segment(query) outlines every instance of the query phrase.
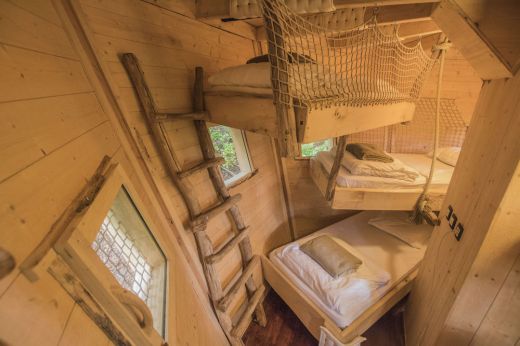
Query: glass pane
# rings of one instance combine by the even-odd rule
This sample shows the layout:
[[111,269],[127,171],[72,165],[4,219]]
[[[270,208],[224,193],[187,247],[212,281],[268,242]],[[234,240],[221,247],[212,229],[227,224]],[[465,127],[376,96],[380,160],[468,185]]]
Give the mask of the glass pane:
[[121,286],[133,292],[146,303],[152,312],[154,328],[164,337],[165,301],[166,275],[166,259],[146,224],[124,188],[122,188],[117,195],[111,208],[108,212],[97,234],[95,239],[91,245],[101,260],[112,273]]
[[220,125],[209,127],[209,131],[216,153],[220,156],[224,158],[225,162],[220,168],[225,181],[228,182],[232,181],[251,171],[249,160],[243,139],[242,134],[240,130],[235,130],[226,126]]
[[318,152],[323,151],[327,151],[331,149],[333,144],[331,139],[326,139],[326,140],[309,143],[305,144],[301,144],[301,156],[304,157],[310,157],[315,156]]

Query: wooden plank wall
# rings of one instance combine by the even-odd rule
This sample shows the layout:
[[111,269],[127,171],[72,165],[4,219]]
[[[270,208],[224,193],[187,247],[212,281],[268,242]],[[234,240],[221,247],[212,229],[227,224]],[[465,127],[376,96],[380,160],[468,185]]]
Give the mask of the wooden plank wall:
[[[186,16],[186,8],[179,8],[180,13],[175,12],[175,3],[169,5],[167,9],[144,2],[120,0],[115,1],[81,0],[81,4],[94,44],[103,63],[107,66],[122,106],[126,109],[125,116],[129,126],[133,129],[136,141],[141,143],[141,152],[153,172],[155,181],[163,197],[175,208],[175,220],[184,231],[180,233],[180,241],[186,246],[198,273],[202,277],[194,240],[187,226],[188,218],[187,210],[180,195],[171,182],[146,127],[137,98],[118,55],[127,52],[135,53],[141,64],[158,108],[163,111],[174,112],[190,112],[192,108],[192,91],[195,66],[203,66],[207,77],[223,68],[243,63],[255,54],[255,42],[249,38],[201,23],[193,18],[193,14]],[[231,193],[242,193],[243,197],[239,204],[246,222],[250,227],[254,253],[264,253],[276,246],[289,241],[289,234],[280,200],[280,188],[270,138],[247,132],[247,137],[254,167],[258,169],[258,173],[250,179],[232,189]],[[202,157],[193,123],[189,120],[170,121],[165,126],[170,144],[174,151],[176,161],[180,167],[186,167],[201,161]],[[206,172],[191,176],[189,182],[199,197],[202,209],[208,208],[218,201]],[[225,214],[211,220],[208,227],[210,236],[216,248],[231,236],[231,224]],[[236,274],[240,266],[240,256],[237,249],[219,267],[224,283],[229,282]]]
[[[171,264],[168,315],[171,344],[214,345],[226,342],[210,308],[196,265],[198,259],[189,234],[182,224],[186,219],[186,212],[177,192],[165,177],[164,170],[142,120],[137,100],[116,54],[131,51],[140,58],[156,99],[161,109],[172,111],[187,111],[191,109],[191,92],[194,66],[202,65],[210,74],[223,67],[241,63],[254,54],[254,44],[248,37],[247,27],[235,26],[229,32],[192,20],[192,0],[168,2],[168,6],[179,9],[179,13],[164,9],[155,4],[138,1],[82,1],[81,6],[94,33],[95,47],[110,70],[111,77],[118,86],[117,93],[127,110],[128,121],[144,158],[134,157],[121,142],[119,124],[107,114],[86,63],[69,39],[63,16],[50,1],[19,0],[0,2],[0,76],[0,219],[0,245],[13,253],[18,265],[48,232],[51,225],[79,191],[105,155],[110,155],[126,169],[141,196],[164,228],[159,231]],[[16,270],[0,281],[0,344],[29,345],[84,344],[107,344],[108,340],[44,269],[40,281],[31,284]],[[290,239],[284,219],[279,183],[270,139],[248,133],[254,164],[259,171],[256,176],[234,189],[244,195],[241,205],[246,223],[251,225],[254,251],[261,253]],[[189,122],[178,122],[167,126],[181,163],[191,163],[200,159],[193,127]],[[165,201],[159,201],[135,164],[142,159],[153,168],[154,180]],[[208,206],[212,197],[205,192],[209,183],[200,178],[192,183],[205,197],[203,204]],[[210,227],[216,230],[215,238],[224,238],[224,230],[229,224],[227,220],[216,220]],[[160,203],[172,206],[172,216],[161,212]]]
[[[291,217],[296,238],[301,237],[353,214],[356,211],[340,210],[331,210],[325,201],[323,196],[313,182],[310,175],[309,160],[303,159],[283,159],[289,199]],[[453,47],[448,52],[445,63],[444,81],[442,87],[442,97],[454,99],[465,121],[469,124],[482,84],[481,80],[469,63],[465,60],[457,49]],[[436,97],[438,63],[432,71],[424,86],[422,97]],[[393,138],[397,141],[409,141],[405,138]],[[364,133],[359,133],[362,138]],[[373,134],[367,137],[373,138]]]

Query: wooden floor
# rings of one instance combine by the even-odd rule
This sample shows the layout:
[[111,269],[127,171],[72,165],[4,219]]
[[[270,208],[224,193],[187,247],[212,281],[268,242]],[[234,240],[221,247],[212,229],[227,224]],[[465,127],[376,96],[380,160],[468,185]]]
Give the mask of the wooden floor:
[[[253,322],[244,336],[244,342],[246,346],[268,345],[291,346],[314,346],[319,343],[306,329],[296,316],[274,291],[271,289],[265,300],[264,304],[268,320],[267,326],[263,328]],[[391,310],[367,331],[363,335],[368,339],[361,346],[404,346],[403,322],[401,313],[395,313]]]

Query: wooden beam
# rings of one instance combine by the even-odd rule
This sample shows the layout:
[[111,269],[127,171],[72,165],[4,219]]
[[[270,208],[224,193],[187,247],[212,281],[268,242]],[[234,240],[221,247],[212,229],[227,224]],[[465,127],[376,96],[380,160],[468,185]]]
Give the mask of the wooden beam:
[[222,259],[233,249],[247,236],[249,236],[249,228],[245,228],[245,229],[240,231],[239,233],[235,235],[227,242],[226,242],[224,246],[218,250],[213,254],[205,258],[206,263],[210,264],[214,264]]
[[427,3],[436,3],[441,0],[334,0],[334,6],[339,9],[340,8],[368,7],[379,7],[397,5],[409,5]]
[[340,137],[337,146],[336,155],[328,180],[325,196],[326,200],[328,201],[332,200],[338,174],[341,167],[341,164],[346,148],[347,135]]
[[251,319],[251,316],[253,312],[260,303],[263,297],[265,290],[265,286],[261,285],[255,292],[249,301],[246,309],[242,315],[237,325],[232,329],[231,335],[238,338],[243,336],[248,326]]
[[194,174],[200,171],[211,167],[216,166],[222,165],[225,161],[223,157],[218,157],[216,158],[204,161],[183,171],[178,174],[179,178],[185,178]]
[[239,202],[241,198],[241,194],[237,194],[228,198],[223,202],[205,211],[204,211],[193,219],[192,223],[198,225],[206,222],[218,215],[229,210],[233,206]]
[[178,120],[182,119],[201,120],[208,121],[209,119],[209,114],[206,112],[181,113],[169,113],[157,112],[159,113],[155,113],[155,120],[158,121]]
[[487,39],[457,4],[450,0],[443,0],[432,13],[432,18],[477,72],[483,80],[486,80],[512,77],[512,68],[493,45]]
[[260,260],[258,256],[253,256],[247,266],[246,266],[238,280],[234,283],[224,297],[219,301],[217,306],[219,310],[223,312],[227,311],[232,301],[240,289],[240,288],[244,286],[260,263]]

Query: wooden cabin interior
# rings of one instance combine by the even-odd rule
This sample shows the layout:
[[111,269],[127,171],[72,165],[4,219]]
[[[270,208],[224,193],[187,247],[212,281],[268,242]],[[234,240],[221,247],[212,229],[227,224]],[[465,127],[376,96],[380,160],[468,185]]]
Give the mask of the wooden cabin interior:
[[520,345],[520,1],[510,0],[0,0],[0,345],[353,345]]

